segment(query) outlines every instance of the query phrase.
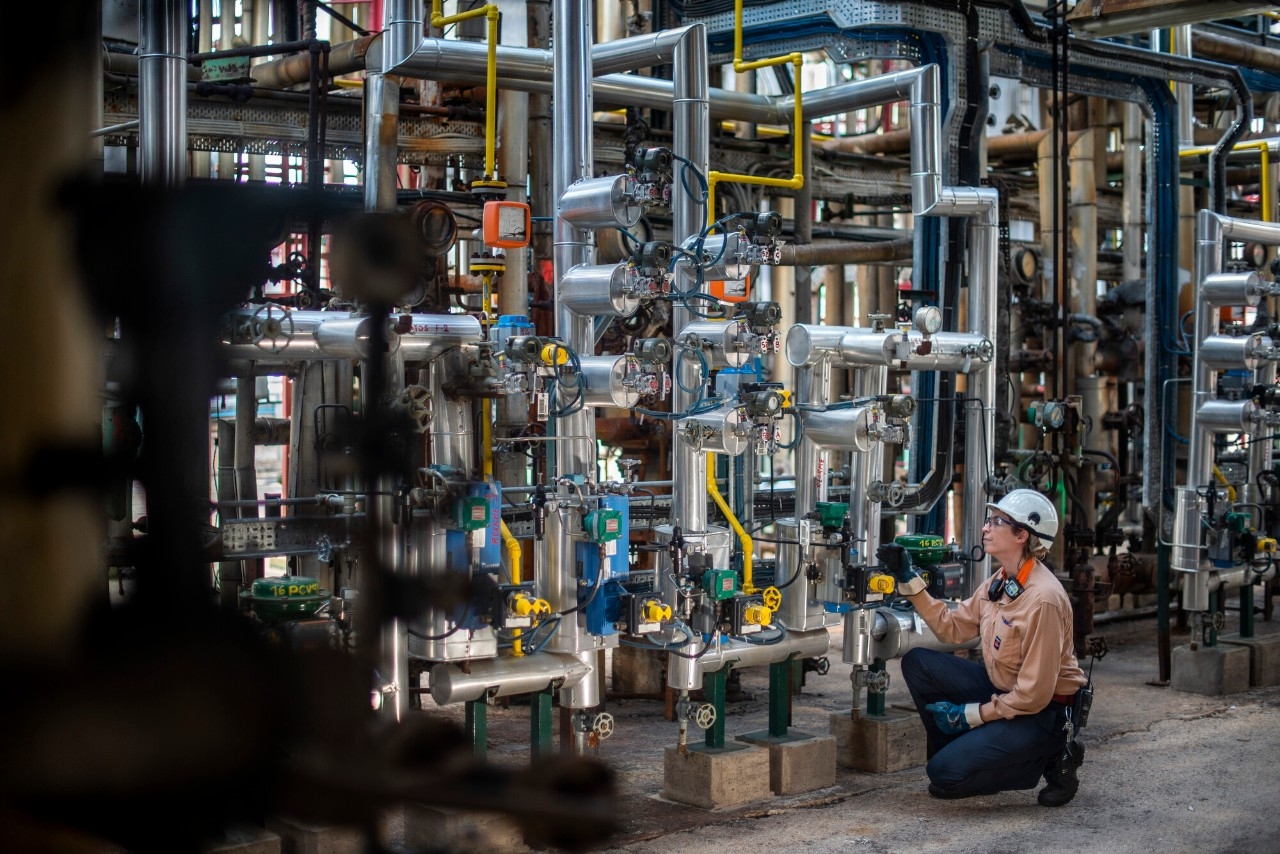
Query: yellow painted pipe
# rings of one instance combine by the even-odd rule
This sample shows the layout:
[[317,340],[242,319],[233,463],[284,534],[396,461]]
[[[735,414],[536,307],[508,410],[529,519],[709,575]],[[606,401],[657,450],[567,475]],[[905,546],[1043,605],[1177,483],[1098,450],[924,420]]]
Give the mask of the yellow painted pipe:
[[496,180],[496,105],[497,71],[496,51],[500,14],[497,5],[489,4],[445,17],[442,12],[443,0],[433,0],[430,23],[432,27],[442,28],[448,25],[483,16],[487,21],[487,61],[485,147],[485,180]]
[[[1262,209],[1262,222],[1272,222],[1272,195],[1273,191],[1268,177],[1269,173],[1271,148],[1276,144],[1276,140],[1250,140],[1236,143],[1232,147],[1232,151],[1259,149],[1261,153],[1261,168],[1262,172],[1260,205]],[[1189,147],[1179,150],[1180,157],[1209,155],[1213,151],[1213,147]]]
[[803,55],[797,52],[771,58],[748,62],[743,60],[743,0],[735,0],[733,69],[738,73],[789,63],[794,65],[796,73],[796,86],[793,121],[793,144],[794,158],[793,177],[786,179],[710,171],[707,176],[708,189],[707,212],[707,225],[715,223],[715,188],[717,183],[735,183],[774,187],[797,190],[804,186],[803,162],[803,150],[801,142],[802,114],[802,84],[800,70],[803,64]]
[[753,579],[753,555],[754,547],[753,540],[740,523],[719,491],[715,474],[715,454],[709,453],[707,457],[707,488],[710,495],[726,518],[733,531],[737,534],[743,549],[743,592],[749,594],[757,592]]

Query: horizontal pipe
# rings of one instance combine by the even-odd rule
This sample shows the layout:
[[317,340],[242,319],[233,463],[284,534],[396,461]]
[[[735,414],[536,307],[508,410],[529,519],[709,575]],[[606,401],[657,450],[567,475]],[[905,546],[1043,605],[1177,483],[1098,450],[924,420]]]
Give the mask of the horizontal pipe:
[[791,632],[779,642],[774,644],[754,643],[738,640],[723,640],[701,655],[695,664],[700,675],[717,672],[730,664],[736,668],[776,663],[795,658],[811,658],[825,655],[830,650],[830,636],[826,629],[810,632]]
[[917,612],[883,608],[876,610],[871,628],[872,643],[871,648],[873,657],[884,661],[900,658],[912,649],[922,648],[943,651],[951,651],[976,648],[979,643],[978,637],[964,643],[954,644],[941,641],[920,616]]
[[[272,332],[265,332],[259,343],[223,344],[222,355],[233,361],[283,364],[306,359],[365,359],[372,318],[366,315],[355,315],[338,312],[296,311],[267,313],[258,308],[249,307],[233,311],[229,320],[233,324],[273,322],[277,326]],[[462,344],[484,340],[479,320],[469,315],[412,314],[385,318],[391,351],[400,350],[408,362],[430,360]]]
[[563,688],[575,685],[591,672],[591,668],[573,654],[544,652],[520,657],[502,657],[484,660],[473,660],[466,663],[467,671],[452,663],[438,663],[430,669],[430,689],[433,700],[441,706],[467,701],[475,701],[487,696],[499,697],[538,692],[551,687]]
[[[253,66],[250,73],[255,85],[271,88],[286,88],[310,81],[312,62],[310,52],[288,56]],[[327,65],[327,77],[335,77],[364,70],[366,65],[366,55],[376,36],[371,35],[331,46]]]
[[873,263],[910,260],[913,256],[913,237],[904,237],[892,240],[854,242],[850,241],[836,241],[808,244],[785,244],[781,249],[781,257],[777,264],[783,266],[812,266]]

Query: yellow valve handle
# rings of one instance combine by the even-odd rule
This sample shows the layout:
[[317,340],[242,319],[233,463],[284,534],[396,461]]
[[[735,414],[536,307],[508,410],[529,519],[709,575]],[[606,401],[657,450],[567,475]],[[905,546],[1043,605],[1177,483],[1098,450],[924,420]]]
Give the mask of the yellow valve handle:
[[791,391],[783,389],[779,392],[782,398],[782,409],[786,409],[792,407]]
[[1256,551],[1260,553],[1263,552],[1273,552],[1277,551],[1277,539],[1268,537],[1264,537],[1256,539]]
[[763,589],[762,596],[764,605],[772,611],[776,611],[780,608],[782,600],[782,592],[776,587],[770,586]]
[[642,621],[647,622],[665,622],[670,620],[672,616],[672,611],[671,607],[658,601],[646,601],[641,608]]
[[888,575],[872,575],[868,581],[868,588],[870,593],[892,594],[895,588],[894,579]]
[[551,610],[548,602],[543,599],[533,598],[523,593],[518,593],[511,596],[510,607],[512,612],[518,616],[535,616],[549,614]]
[[541,350],[540,357],[543,363],[548,365],[561,366],[567,363],[569,359],[569,355],[567,350],[563,345],[553,344],[545,344]]
[[773,613],[767,606],[760,604],[754,604],[746,607],[744,611],[744,621],[749,624],[763,626],[767,625],[771,622]]

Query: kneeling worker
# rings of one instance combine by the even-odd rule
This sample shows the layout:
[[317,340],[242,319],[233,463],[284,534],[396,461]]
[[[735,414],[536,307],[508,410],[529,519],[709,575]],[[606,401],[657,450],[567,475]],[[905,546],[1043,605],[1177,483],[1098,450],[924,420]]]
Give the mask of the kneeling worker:
[[1074,738],[1073,708],[1079,691],[1088,681],[1074,654],[1072,608],[1062,582],[1041,562],[1058,530],[1058,518],[1051,501],[1032,489],[1017,489],[992,505],[983,528],[983,547],[1001,568],[972,596],[953,609],[930,595],[902,545],[885,543],[876,553],[881,562],[898,577],[898,591],[906,596],[940,641],[958,644],[980,637],[982,665],[950,653],[914,648],[902,658],[902,673],[927,731],[929,793],[937,798],[961,798],[1036,787],[1042,775],[1048,783],[1037,795],[1040,805],[1063,806],[1075,796],[1084,749]]

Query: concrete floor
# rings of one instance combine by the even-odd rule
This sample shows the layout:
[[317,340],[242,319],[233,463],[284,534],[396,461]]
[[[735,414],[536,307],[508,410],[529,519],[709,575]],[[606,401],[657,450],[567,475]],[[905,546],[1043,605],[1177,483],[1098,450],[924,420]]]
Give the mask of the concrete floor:
[[[616,718],[616,733],[597,754],[619,773],[621,832],[598,852],[701,852],[716,850],[835,852],[1029,852],[1033,851],[1176,852],[1280,852],[1280,687],[1265,687],[1216,698],[1150,685],[1158,676],[1154,617],[1099,625],[1110,651],[1092,670],[1097,695],[1084,740],[1088,748],[1079,794],[1068,807],[1050,810],[1036,804],[1034,789],[954,802],[929,798],[923,767],[880,775],[840,769],[834,786],[810,793],[710,811],[662,800],[663,748],[676,742],[677,725],[664,720],[662,702],[609,699],[608,709]],[[840,662],[839,633],[834,635],[828,675],[807,674],[804,692],[794,699],[793,729],[827,736],[829,713],[851,707],[850,668]],[[515,705],[489,709],[489,750],[495,763],[527,762],[528,708]],[[741,687],[755,698],[728,704],[728,736],[767,728],[767,667],[744,670]],[[459,838],[454,850],[526,851],[514,830],[496,819],[473,827],[469,842]],[[895,662],[891,662],[890,705],[909,702]],[[1280,635],[1280,624],[1258,621],[1257,636]],[[1229,612],[1225,634],[1236,630],[1235,615]],[[1187,644],[1188,635],[1175,633],[1174,646]]]

